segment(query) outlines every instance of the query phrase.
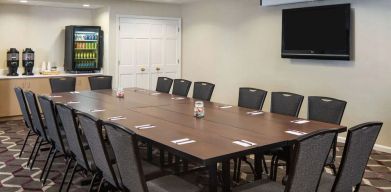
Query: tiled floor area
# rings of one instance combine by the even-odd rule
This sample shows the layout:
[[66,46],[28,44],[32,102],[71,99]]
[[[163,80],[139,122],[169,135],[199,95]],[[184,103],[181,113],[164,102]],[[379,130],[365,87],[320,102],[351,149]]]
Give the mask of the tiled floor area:
[[[57,191],[62,178],[62,173],[65,168],[65,162],[63,158],[58,158],[56,159],[49,177],[47,184],[43,188],[39,179],[41,171],[40,168],[43,167],[47,152],[45,151],[42,152],[32,170],[25,168],[25,166],[35,138],[31,138],[23,156],[19,159],[18,155],[24,138],[27,133],[22,121],[10,121],[6,122],[0,122],[0,192],[27,191]],[[371,156],[370,160],[367,167],[363,182],[363,185],[360,191],[373,192],[391,191],[391,154],[383,153],[374,151]],[[201,187],[206,186],[207,182],[206,173],[200,173],[195,174],[189,174],[183,177],[196,183]],[[87,187],[82,187],[79,183],[84,178],[80,175],[77,175],[74,180],[75,184],[72,186],[70,191],[87,191]],[[242,167],[242,177],[244,181],[253,179],[248,167]],[[338,155],[338,161],[342,152],[342,147],[340,145]]]

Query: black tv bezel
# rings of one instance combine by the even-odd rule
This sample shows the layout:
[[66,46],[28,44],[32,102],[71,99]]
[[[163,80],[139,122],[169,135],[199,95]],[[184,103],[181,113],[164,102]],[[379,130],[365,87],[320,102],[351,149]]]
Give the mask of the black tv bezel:
[[[312,59],[335,60],[351,60],[351,4],[350,3],[346,4],[338,4],[322,6],[309,7],[289,9],[282,9],[282,38],[281,57],[284,58],[308,59]],[[308,50],[286,50],[285,47],[285,14],[284,16],[285,11],[292,11],[310,9],[314,10],[318,9],[327,8],[333,8],[336,7],[345,7],[346,17],[347,38],[347,48],[346,52],[342,53],[337,53],[332,50],[324,50],[320,51]]]

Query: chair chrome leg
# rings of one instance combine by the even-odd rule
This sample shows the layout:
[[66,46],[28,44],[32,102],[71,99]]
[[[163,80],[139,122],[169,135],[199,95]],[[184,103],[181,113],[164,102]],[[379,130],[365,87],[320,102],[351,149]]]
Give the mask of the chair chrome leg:
[[241,161],[242,161],[240,157],[238,160],[238,167],[237,165],[238,169],[236,177],[236,179],[235,179],[238,183],[240,181],[241,171]]
[[67,164],[65,172],[61,183],[59,191],[61,191],[64,185],[67,175],[73,160],[74,159],[70,158]]
[[45,172],[47,165],[49,161],[49,159],[51,156],[53,148],[53,146],[51,146],[46,159],[44,166],[41,172],[40,179],[41,182],[43,177],[43,176]]
[[23,152],[28,139],[31,135],[29,134],[31,134],[31,130],[29,130],[29,131],[24,140],[24,141],[23,145],[19,154],[19,158],[20,158]]
[[87,191],[91,192],[92,192],[92,191],[96,177],[97,177],[98,173],[95,173],[92,180],[90,184],[89,190]]
[[264,168],[266,174],[269,174],[268,168],[266,162],[265,158],[266,157],[262,156],[262,161]]
[[105,181],[103,177],[102,178],[99,185],[98,192],[100,192]]
[[37,158],[41,145],[42,147],[43,139],[40,139],[40,141],[38,145],[35,153],[30,165],[30,169],[31,171],[33,167],[36,159],[36,156]]
[[39,137],[37,137],[35,141],[34,146],[29,157],[28,162],[27,160],[27,165],[25,166],[29,167],[31,159],[32,159],[34,153],[36,148],[39,141]]
[[76,163],[72,171],[70,180],[67,186],[66,192],[67,191],[68,192],[73,180],[74,175],[78,166],[78,163]]
[[55,156],[56,158],[57,150],[55,150],[51,158],[48,169],[43,180],[43,185],[45,185],[47,179],[49,174],[50,174],[50,172]]

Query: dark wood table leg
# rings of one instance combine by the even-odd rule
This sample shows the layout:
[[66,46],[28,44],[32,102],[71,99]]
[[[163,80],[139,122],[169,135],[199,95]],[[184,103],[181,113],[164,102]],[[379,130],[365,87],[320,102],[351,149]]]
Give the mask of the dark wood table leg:
[[230,169],[230,160],[226,160],[222,162],[222,177],[223,181],[222,186],[223,189],[222,190],[223,192],[227,192],[231,191],[231,186]]
[[256,153],[254,156],[254,165],[255,173],[254,180],[257,180],[262,178],[262,174],[263,170],[262,165],[263,165],[262,160],[262,154],[260,153]]
[[208,166],[209,174],[209,192],[217,192],[218,183],[217,182],[217,162],[215,163],[211,163],[206,166]]
[[160,150],[159,154],[160,156],[160,166],[163,167],[164,167],[165,161],[165,151],[161,149]]
[[148,161],[152,161],[153,159],[153,153],[152,155],[153,151],[152,144],[148,143],[147,146],[147,159]]

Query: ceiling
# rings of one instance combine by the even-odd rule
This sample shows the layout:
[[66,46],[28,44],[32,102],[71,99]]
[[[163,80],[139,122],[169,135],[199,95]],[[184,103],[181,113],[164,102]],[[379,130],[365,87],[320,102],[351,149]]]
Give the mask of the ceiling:
[[[59,7],[76,8],[88,8],[93,9],[105,6],[106,5],[110,5],[110,3],[117,2],[138,1],[149,2],[166,3],[181,4],[188,3],[196,1],[201,1],[199,0],[27,0],[27,2],[21,2],[21,0],[0,0],[0,3],[11,4],[20,4],[27,5],[46,6]],[[87,7],[83,7],[83,4],[88,4],[91,6]]]

